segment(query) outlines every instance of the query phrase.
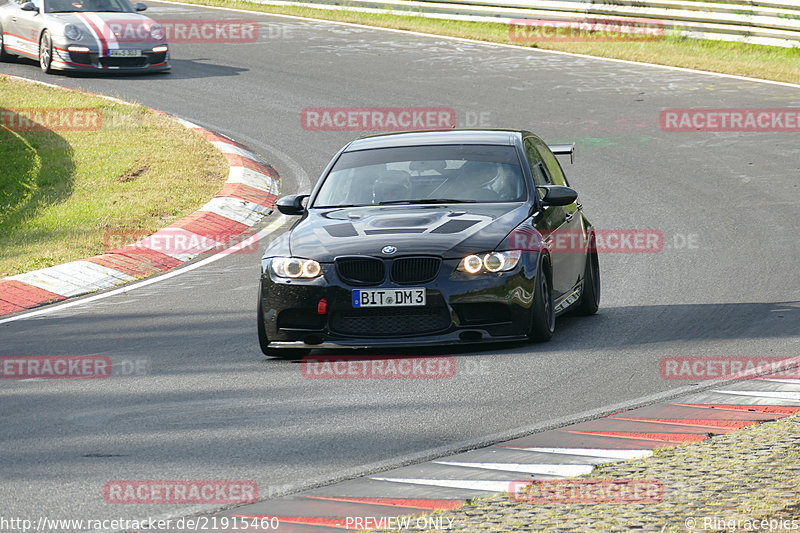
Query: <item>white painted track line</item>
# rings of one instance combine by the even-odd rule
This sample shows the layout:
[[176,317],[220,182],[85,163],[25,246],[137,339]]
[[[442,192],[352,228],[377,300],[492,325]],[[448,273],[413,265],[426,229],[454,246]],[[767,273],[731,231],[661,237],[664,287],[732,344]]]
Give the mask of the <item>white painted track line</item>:
[[612,460],[625,460],[642,458],[651,456],[653,454],[652,450],[641,449],[631,450],[607,449],[577,448],[559,448],[537,447],[509,447],[509,449],[545,453],[564,455],[571,455],[587,457],[605,458]]
[[588,464],[535,464],[515,463],[469,462],[447,461],[432,461],[436,464],[461,467],[524,473],[554,476],[576,476],[590,473],[594,469],[594,465]]
[[444,479],[394,478],[370,477],[374,480],[401,483],[462,489],[493,492],[507,492],[512,481],[492,480],[456,480]]
[[800,402],[800,392],[787,392],[765,391],[747,391],[725,390],[712,390],[711,392],[728,395],[745,396],[788,401]]

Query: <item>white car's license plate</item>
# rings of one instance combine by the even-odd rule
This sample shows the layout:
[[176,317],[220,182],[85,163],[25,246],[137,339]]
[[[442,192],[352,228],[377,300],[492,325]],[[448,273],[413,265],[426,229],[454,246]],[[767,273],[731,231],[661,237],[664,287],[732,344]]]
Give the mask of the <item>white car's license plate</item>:
[[142,51],[138,49],[110,49],[108,51],[109,57],[138,57],[142,55]]
[[426,305],[426,290],[423,288],[406,288],[402,289],[377,289],[373,290],[359,289],[352,290],[352,302],[354,308],[373,307],[417,306],[422,306]]

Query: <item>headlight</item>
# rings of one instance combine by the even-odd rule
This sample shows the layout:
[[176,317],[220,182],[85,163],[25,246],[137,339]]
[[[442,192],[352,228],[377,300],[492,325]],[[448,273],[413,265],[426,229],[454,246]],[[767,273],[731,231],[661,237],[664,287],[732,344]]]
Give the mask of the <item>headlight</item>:
[[462,259],[456,270],[473,274],[484,272],[492,273],[512,270],[519,262],[521,255],[521,251],[517,250],[511,250],[513,251],[493,252],[482,254],[472,254]]
[[[471,255],[466,257],[462,260],[462,264],[458,268],[473,274],[480,272],[483,266],[483,260],[479,256],[475,255]],[[461,268],[463,265],[463,269]]]
[[64,29],[64,33],[67,38],[74,41],[80,40],[82,33],[80,29],[76,26],[72,24],[67,24]]
[[321,274],[321,268],[318,262],[314,260],[289,257],[275,257],[270,261],[271,270],[276,276],[286,278],[302,278],[309,279],[317,277]]
[[162,26],[159,24],[153,24],[150,29],[150,34],[152,38],[156,40],[160,40],[164,39],[164,32]]

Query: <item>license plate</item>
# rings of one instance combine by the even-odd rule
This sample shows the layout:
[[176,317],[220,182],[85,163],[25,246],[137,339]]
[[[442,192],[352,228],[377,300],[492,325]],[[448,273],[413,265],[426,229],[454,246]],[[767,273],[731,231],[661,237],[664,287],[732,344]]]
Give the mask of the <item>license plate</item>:
[[357,289],[352,291],[353,308],[374,307],[416,306],[422,306],[426,305],[426,290],[423,288],[408,288],[406,289],[385,289],[369,290]]
[[138,57],[142,55],[142,51],[138,49],[110,49],[108,51],[109,57]]

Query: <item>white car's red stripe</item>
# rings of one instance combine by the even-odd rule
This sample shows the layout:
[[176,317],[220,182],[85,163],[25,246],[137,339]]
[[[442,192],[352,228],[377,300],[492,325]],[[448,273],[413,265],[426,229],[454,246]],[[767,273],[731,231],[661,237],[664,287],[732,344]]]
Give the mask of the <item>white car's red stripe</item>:
[[93,20],[84,13],[75,13],[84,23],[91,33],[94,38],[97,42],[100,50],[100,57],[104,57],[107,56],[108,44],[102,33]]
[[85,15],[93,21],[96,27],[100,29],[101,37],[106,42],[109,49],[116,49],[120,47],[116,36],[111,28],[103,17],[93,12],[86,12]]

